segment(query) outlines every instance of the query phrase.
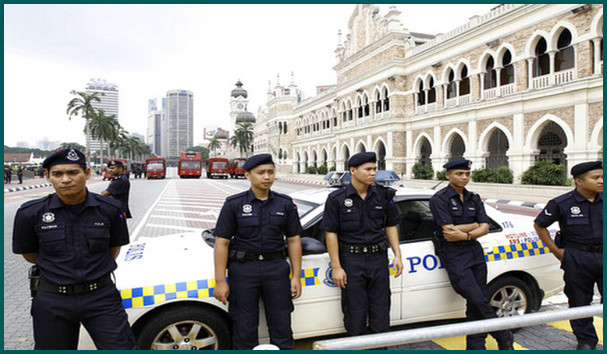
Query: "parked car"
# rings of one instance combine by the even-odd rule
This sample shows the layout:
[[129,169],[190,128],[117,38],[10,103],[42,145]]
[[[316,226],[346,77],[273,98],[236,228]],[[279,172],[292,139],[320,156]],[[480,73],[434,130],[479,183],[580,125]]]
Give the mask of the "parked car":
[[[352,177],[349,171],[333,171],[326,174],[323,180],[327,181],[329,186],[342,186],[351,183],[351,179]],[[377,170],[376,180],[375,180],[377,184],[388,186],[396,186],[401,179],[394,171],[388,170]]]
[[[213,254],[214,238],[210,229],[201,233],[186,233],[163,237],[142,237],[123,249],[119,255],[116,279],[131,323],[141,349],[230,349],[230,324],[226,306],[213,298],[214,278]],[[398,229],[404,266],[403,274],[398,278],[391,277],[391,325],[465,317],[465,301],[452,288],[445,270],[435,253],[431,240],[434,224],[428,201],[435,191],[398,187],[394,199],[402,216]],[[486,205],[490,223],[490,233],[479,240],[483,247],[488,268],[488,294],[498,316],[514,316],[538,310],[543,299],[558,293],[563,289],[562,271],[558,262],[534,231],[531,217],[506,214]],[[340,302],[341,290],[332,282],[330,259],[325,246],[324,233],[320,228],[326,197],[335,188],[325,188],[292,193],[303,226],[302,243],[304,253],[301,272],[302,296],[296,300],[292,320],[293,333],[296,339],[341,333],[345,332]],[[262,342],[269,340],[262,308],[260,316],[260,334]],[[553,238],[557,228],[551,226],[550,231]],[[388,255],[391,261],[394,256],[390,249]]]

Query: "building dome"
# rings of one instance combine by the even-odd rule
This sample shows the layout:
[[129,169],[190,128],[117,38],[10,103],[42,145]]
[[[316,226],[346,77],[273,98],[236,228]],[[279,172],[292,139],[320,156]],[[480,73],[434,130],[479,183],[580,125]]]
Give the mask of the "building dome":
[[227,132],[222,130],[218,130],[214,137],[218,139],[227,139],[228,137]]
[[236,118],[235,123],[243,123],[247,122],[251,123],[255,123],[256,120],[253,114],[247,111],[244,111],[246,112],[239,113]]
[[233,89],[231,93],[231,96],[235,98],[241,96],[245,98],[249,97],[248,96],[248,94],[246,90],[242,89],[243,84],[239,81],[236,84],[237,88]]

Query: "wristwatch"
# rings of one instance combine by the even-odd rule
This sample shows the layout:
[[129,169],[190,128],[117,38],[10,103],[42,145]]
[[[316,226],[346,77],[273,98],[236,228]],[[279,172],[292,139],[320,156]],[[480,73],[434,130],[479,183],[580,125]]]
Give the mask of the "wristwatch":
[[472,238],[472,236],[470,232],[467,232],[467,241],[470,241]]

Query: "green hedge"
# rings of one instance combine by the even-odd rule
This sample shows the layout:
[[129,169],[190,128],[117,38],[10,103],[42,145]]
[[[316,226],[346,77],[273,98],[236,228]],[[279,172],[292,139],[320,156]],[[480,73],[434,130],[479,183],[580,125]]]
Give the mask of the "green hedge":
[[413,166],[412,172],[413,170],[414,179],[417,179],[428,180],[432,179],[434,175],[434,171],[431,164],[422,164],[420,161]]
[[318,173],[318,169],[316,167],[312,166],[308,166],[306,170],[306,173],[309,174],[316,174]]
[[565,173],[565,169],[564,165],[558,164],[554,164],[553,161],[547,160],[543,160],[541,161],[537,161],[534,166],[531,167],[523,173],[521,180],[521,184],[549,185],[562,186],[570,185]]
[[318,167],[317,172],[318,174],[325,175],[327,174],[328,170],[326,165],[320,165],[322,166]]
[[473,170],[471,174],[471,177],[474,182],[489,183],[513,183],[513,176],[512,172],[508,167],[502,166],[501,168],[495,169],[488,168]]
[[446,175],[446,171],[444,170],[442,171],[438,171],[436,174],[436,178],[439,180],[446,181],[447,179],[445,175]]

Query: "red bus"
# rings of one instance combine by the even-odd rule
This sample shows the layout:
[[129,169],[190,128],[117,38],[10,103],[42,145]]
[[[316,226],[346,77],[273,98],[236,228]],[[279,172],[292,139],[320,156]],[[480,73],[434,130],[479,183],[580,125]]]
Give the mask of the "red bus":
[[226,158],[210,158],[206,161],[206,165],[205,167],[207,175],[207,178],[219,177],[220,178],[227,178],[229,174],[229,160]]
[[[123,162],[124,168],[124,173],[127,177],[128,178],[130,174],[129,171],[128,166],[129,168],[128,160],[126,159],[110,159],[106,161],[108,162],[114,160]],[[114,178],[114,176],[110,173],[108,168],[106,167],[104,169],[103,178],[104,182],[106,179],[110,180]],[[106,165],[107,166],[107,162]]]
[[178,175],[182,178],[189,177],[200,178],[202,171],[202,157],[200,152],[181,152],[181,156],[178,165]]
[[166,160],[163,158],[147,158],[146,161],[146,175],[147,179],[155,178],[159,178],[164,179],[166,176]]
[[244,173],[245,173],[244,169],[241,167],[245,164],[246,158],[235,158],[230,160],[229,169],[229,173],[232,178],[237,178],[241,176],[244,177]]

